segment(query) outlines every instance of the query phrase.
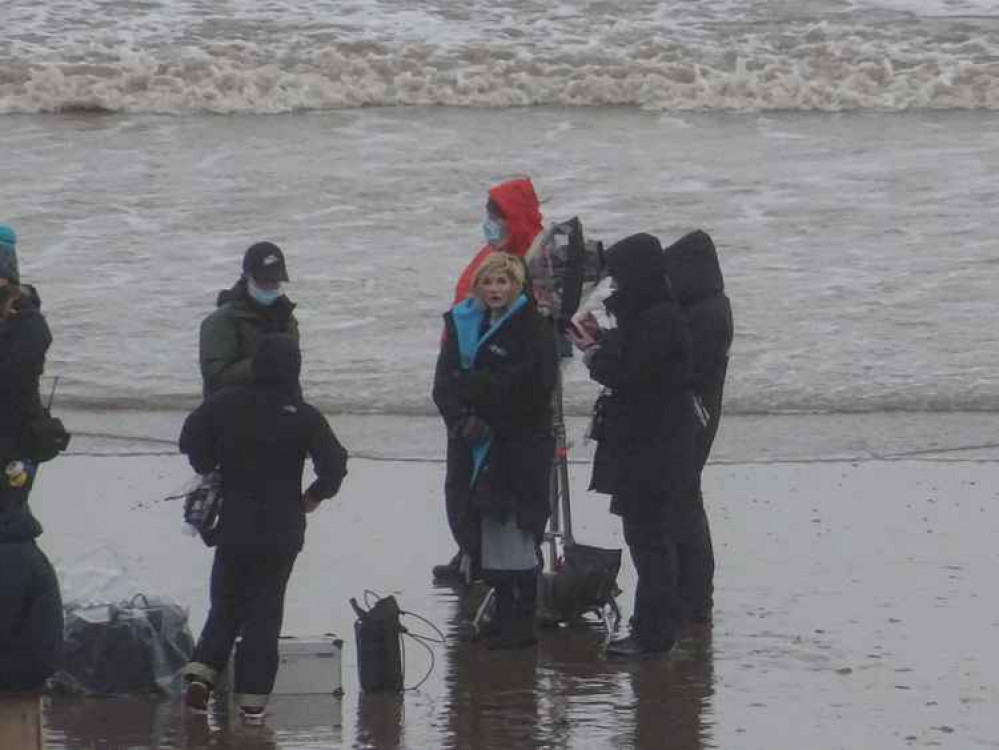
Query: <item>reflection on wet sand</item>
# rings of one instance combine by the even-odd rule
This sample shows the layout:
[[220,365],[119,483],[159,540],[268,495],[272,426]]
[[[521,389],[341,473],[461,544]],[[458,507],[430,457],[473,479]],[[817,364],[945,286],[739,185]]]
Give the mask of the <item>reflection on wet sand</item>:
[[605,661],[600,654],[604,633],[598,624],[590,621],[575,627],[544,630],[537,649],[493,651],[459,638],[466,625],[468,604],[459,596],[449,625],[450,647],[447,656],[447,725],[443,746],[449,748],[480,748],[484,750],[514,748],[672,748],[676,750],[703,750],[706,731],[703,716],[712,696],[712,653],[709,630],[683,641],[670,657],[623,663]]
[[343,746],[341,701],[333,696],[275,696],[268,707],[267,724],[261,727],[244,726],[233,707],[224,702],[214,704],[209,716],[187,712],[179,699],[131,698],[100,699],[59,697],[51,699],[46,711],[47,747],[58,747],[73,750],[136,750],[140,748],[201,750],[207,748],[232,748],[242,750],[286,750],[290,748],[339,747]]
[[86,699],[71,697],[54,697],[45,701],[46,747],[121,749],[175,747],[183,731],[183,709],[179,702],[140,698],[102,699]]
[[187,713],[179,700],[50,698],[46,712],[47,746],[77,750],[186,749],[303,750],[352,747],[361,750],[395,750],[437,747],[459,750],[508,750],[512,748],[561,748],[576,750],[644,749],[701,750],[712,745],[703,739],[710,728],[713,669],[710,633],[682,641],[669,657],[637,662],[608,662],[601,657],[604,629],[594,620],[575,627],[543,630],[537,649],[491,651],[464,638],[469,604],[464,596],[440,591],[448,641],[438,660],[439,678],[417,692],[399,694],[353,692],[344,697],[350,708],[345,716],[340,698],[313,695],[272,697],[264,727],[243,727],[236,711],[223,699],[208,716]]
[[404,711],[404,695],[394,693],[362,693],[358,697],[356,733],[356,739],[353,747],[358,750],[396,750],[402,746]]

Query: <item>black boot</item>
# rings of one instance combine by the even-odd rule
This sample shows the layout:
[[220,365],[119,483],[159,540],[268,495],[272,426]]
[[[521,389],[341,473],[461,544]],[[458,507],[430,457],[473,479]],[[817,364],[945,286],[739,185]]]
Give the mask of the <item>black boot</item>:
[[653,647],[645,644],[636,638],[634,634],[616,640],[607,645],[605,655],[607,659],[643,659],[664,656],[669,653],[674,644],[673,639],[659,642]]
[[487,645],[492,649],[516,649],[533,647],[537,642],[536,627],[537,573],[533,571],[511,575],[510,589],[507,595],[507,616],[499,621],[500,629],[499,636]]
[[434,583],[449,584],[461,583],[460,567],[461,553],[459,550],[451,560],[446,563],[433,566],[432,572]]

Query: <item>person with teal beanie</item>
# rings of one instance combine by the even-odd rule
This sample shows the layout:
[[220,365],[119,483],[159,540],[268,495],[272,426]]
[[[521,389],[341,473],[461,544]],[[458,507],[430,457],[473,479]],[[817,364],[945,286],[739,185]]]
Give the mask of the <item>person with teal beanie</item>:
[[36,290],[31,286],[20,283],[15,249],[16,235],[9,226],[0,225],[0,472],[5,472],[12,467],[22,469],[24,475],[13,472],[14,480],[0,479],[0,502],[16,501],[19,507],[25,505],[33,482],[36,466],[31,460],[25,438],[27,426],[31,420],[42,412],[43,406],[39,390],[39,381],[44,370],[46,354],[52,342],[51,332],[41,311],[41,302]]
[[16,250],[16,242],[17,238],[16,233],[10,226],[4,224],[0,224],[0,272],[2,272],[3,278],[11,279],[15,283],[19,283],[19,277]]

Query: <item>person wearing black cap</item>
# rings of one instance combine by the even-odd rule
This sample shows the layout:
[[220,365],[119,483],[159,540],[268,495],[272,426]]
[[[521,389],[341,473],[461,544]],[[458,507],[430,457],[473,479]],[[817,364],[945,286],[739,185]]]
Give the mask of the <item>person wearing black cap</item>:
[[[301,399],[298,383],[302,358],[296,342],[288,335],[270,335],[263,339],[251,362],[252,385],[227,387],[208,398],[186,418],[178,444],[198,474],[220,470],[225,491],[210,586],[210,612],[186,672],[186,704],[195,711],[204,712],[215,680],[226,664],[237,637],[234,681],[235,698],[247,722],[259,721],[274,684],[279,660],[278,641],[282,624],[285,589],[297,556],[305,541],[306,515],[337,493],[347,472],[347,453],[319,410]],[[301,489],[304,461],[310,457],[317,477],[303,494]]]
[[295,305],[282,293],[282,283],[289,280],[283,253],[275,243],[264,241],[249,246],[244,256],[241,277],[232,288],[220,292],[217,299],[217,309],[203,320],[200,331],[199,357],[205,398],[227,386],[252,383],[251,364],[254,355],[265,335],[288,334],[297,344],[299,337],[298,324],[293,312]]

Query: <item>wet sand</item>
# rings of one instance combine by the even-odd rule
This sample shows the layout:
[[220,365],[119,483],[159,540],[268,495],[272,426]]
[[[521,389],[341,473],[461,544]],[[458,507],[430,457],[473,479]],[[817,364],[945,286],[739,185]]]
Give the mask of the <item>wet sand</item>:
[[[288,587],[286,634],[339,633],[344,639],[344,697],[275,698],[266,727],[245,729],[222,714],[200,719],[186,715],[177,700],[50,698],[45,705],[46,747],[51,748],[437,748],[643,748],[773,750],[812,748],[999,748],[999,655],[999,603],[993,594],[999,526],[999,456],[989,441],[989,416],[931,415],[920,418],[734,418],[723,424],[715,462],[706,470],[704,487],[718,560],[715,622],[711,631],[684,638],[669,658],[624,665],[600,659],[600,624],[545,632],[536,652],[488,652],[457,638],[466,607],[458,593],[431,585],[429,569],[452,552],[441,506],[440,436],[432,423],[413,418],[401,432],[391,419],[332,419],[355,456],[341,495],[311,517],[306,546]],[[191,475],[186,463],[165,444],[121,438],[131,423],[143,425],[142,434],[170,436],[176,416],[135,415],[117,422],[116,437],[85,436],[87,419],[74,416],[76,453],[44,466],[31,502],[47,531],[39,540],[57,565],[67,597],[120,596],[138,591],[169,597],[190,607],[190,627],[196,636],[205,617],[211,552],[180,532],[180,506],[156,500],[177,491]],[[426,651],[408,641],[406,683],[413,686],[431,669],[423,685],[400,696],[369,696],[359,692],[349,599],[367,590],[395,594],[403,608],[427,618],[449,636],[431,665]],[[576,539],[610,548],[623,546],[621,531],[604,498],[587,493],[586,447],[579,443],[571,470]],[[627,617],[634,583],[633,570],[625,555],[619,601]],[[418,619],[406,618],[414,632],[430,632]]]

